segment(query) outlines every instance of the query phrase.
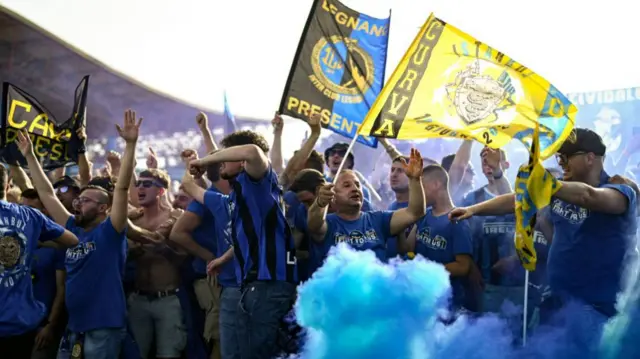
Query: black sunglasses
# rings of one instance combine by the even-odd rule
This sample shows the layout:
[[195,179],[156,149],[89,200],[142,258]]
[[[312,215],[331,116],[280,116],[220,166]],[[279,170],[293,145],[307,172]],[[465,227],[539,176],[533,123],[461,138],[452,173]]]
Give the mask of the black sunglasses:
[[138,180],[135,182],[135,186],[137,187],[150,188],[153,186],[159,187],[163,187],[162,184],[158,183],[157,181],[151,180]]

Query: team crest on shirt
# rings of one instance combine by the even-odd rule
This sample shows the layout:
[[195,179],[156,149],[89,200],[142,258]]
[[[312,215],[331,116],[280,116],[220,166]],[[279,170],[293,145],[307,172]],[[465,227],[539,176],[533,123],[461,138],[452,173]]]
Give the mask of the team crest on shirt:
[[555,198],[551,205],[551,211],[557,215],[565,219],[573,224],[579,224],[589,217],[590,213],[589,210],[580,207],[576,205],[567,203]]
[[420,241],[426,246],[432,249],[439,250],[446,250],[447,246],[447,240],[443,237],[439,235],[432,237],[430,232],[430,228],[426,227],[419,231],[416,236],[416,240]]
[[25,235],[21,232],[10,230],[7,228],[0,228],[0,285],[7,287],[12,287],[19,279],[28,274],[27,256],[28,254],[26,249],[28,241]]
[[348,234],[337,232],[334,234],[334,238],[335,244],[344,243],[348,244],[355,247],[359,247],[364,245],[367,243],[372,243],[377,241],[378,239],[377,235],[375,231],[371,229],[364,232],[357,230],[352,231]]
[[81,242],[75,247],[67,249],[66,253],[66,258],[65,262],[70,263],[76,262],[81,260],[88,256],[88,255],[96,250],[96,246],[95,242]]

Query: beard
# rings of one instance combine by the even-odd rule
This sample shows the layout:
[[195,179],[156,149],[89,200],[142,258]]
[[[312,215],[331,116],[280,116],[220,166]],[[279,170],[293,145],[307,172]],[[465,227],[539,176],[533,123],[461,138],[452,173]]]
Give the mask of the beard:
[[232,180],[238,176],[238,174],[232,174],[224,172],[221,172],[219,177],[225,180]]
[[82,228],[87,226],[93,222],[94,222],[97,217],[97,213],[95,211],[91,211],[84,214],[77,213],[75,216],[75,221],[77,226]]

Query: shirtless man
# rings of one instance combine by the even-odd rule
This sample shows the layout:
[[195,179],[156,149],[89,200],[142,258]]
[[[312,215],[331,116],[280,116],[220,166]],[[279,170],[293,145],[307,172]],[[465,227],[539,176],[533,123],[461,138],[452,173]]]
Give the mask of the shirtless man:
[[139,348],[143,359],[148,357],[152,343],[156,343],[156,358],[180,358],[186,345],[187,334],[180,304],[177,294],[180,283],[179,264],[183,256],[172,248],[167,240],[175,221],[181,214],[182,210],[172,210],[161,206],[161,200],[168,188],[170,181],[166,172],[155,169],[148,169],[141,172],[136,184],[138,195],[138,202],[143,211],[142,216],[131,221],[128,233],[129,239],[134,242],[131,247],[131,255],[135,256],[136,268],[134,291],[128,298],[129,312],[129,324]]

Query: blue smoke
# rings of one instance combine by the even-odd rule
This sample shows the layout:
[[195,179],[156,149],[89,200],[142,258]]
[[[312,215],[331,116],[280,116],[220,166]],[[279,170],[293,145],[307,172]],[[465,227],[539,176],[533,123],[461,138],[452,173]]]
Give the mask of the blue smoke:
[[619,296],[618,305],[619,314],[609,322],[605,328],[601,344],[601,348],[598,359],[640,358],[640,262],[637,258],[633,258],[627,268],[625,288],[624,292]]
[[[332,250],[323,267],[316,272],[311,280],[300,286],[295,311],[298,323],[306,330],[305,344],[301,353],[295,357],[301,359],[493,359],[562,359],[587,358],[583,353],[579,353],[573,348],[560,346],[565,333],[549,329],[537,331],[529,340],[525,348],[514,345],[512,333],[504,321],[490,314],[475,318],[460,316],[453,324],[445,325],[440,319],[446,315],[445,305],[450,297],[449,275],[443,266],[420,258],[404,262],[398,261],[385,265],[378,261],[372,252],[355,252],[343,244]],[[601,351],[592,358],[604,359],[640,358],[640,345],[635,344],[640,336],[640,291],[636,282],[631,281],[629,287],[636,290],[627,292],[621,314],[608,324]],[[580,316],[580,308],[576,307],[563,314],[569,317]],[[638,270],[634,278],[638,280]]]

